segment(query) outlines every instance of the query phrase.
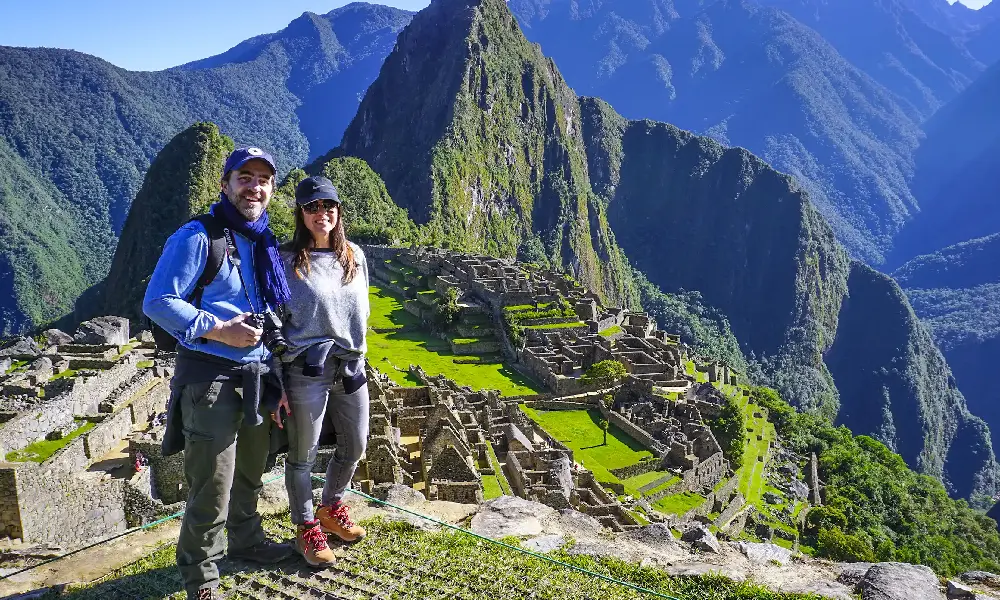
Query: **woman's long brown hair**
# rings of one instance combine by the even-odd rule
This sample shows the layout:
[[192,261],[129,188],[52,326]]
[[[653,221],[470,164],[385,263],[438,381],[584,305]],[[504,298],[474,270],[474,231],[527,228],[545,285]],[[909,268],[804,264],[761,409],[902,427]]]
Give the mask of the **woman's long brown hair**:
[[[306,226],[302,207],[297,205],[295,209],[295,229],[291,243],[293,255],[293,269],[297,277],[302,279],[310,273],[309,251],[315,246],[312,234]],[[342,267],[344,272],[342,283],[346,284],[351,282],[355,276],[357,268],[353,251],[347,241],[344,226],[344,207],[342,203],[338,207],[338,218],[336,226],[330,234],[330,245]]]

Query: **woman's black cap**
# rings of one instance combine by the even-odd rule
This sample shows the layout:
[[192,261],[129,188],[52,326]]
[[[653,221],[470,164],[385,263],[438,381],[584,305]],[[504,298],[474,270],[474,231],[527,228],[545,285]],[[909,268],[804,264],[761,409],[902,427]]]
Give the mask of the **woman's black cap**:
[[297,185],[295,193],[296,201],[298,205],[304,205],[320,199],[331,200],[339,204],[341,201],[334,185],[329,179],[321,176],[313,176],[305,179]]

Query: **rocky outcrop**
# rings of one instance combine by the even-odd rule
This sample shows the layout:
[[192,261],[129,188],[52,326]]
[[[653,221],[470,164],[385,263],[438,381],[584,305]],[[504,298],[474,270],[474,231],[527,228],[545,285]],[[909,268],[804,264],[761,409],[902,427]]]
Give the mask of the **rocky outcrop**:
[[72,339],[76,344],[93,345],[123,345],[128,343],[130,338],[130,331],[128,319],[116,316],[101,316],[81,323]]
[[857,586],[863,600],[945,600],[937,578],[933,571],[926,566],[903,563],[879,563],[871,566]]

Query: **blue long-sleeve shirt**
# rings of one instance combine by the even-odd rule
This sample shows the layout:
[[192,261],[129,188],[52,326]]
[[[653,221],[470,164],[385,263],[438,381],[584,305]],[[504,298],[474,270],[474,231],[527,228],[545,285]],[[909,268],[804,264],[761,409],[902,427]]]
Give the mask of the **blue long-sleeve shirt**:
[[[253,264],[254,243],[233,231],[233,239],[241,259],[240,272],[247,287],[246,294],[234,265],[227,257],[215,279],[204,288],[199,309],[185,300],[194,289],[208,258],[209,248],[209,237],[203,225],[195,220],[185,224],[169,237],[148,284],[143,303],[143,312],[166,331],[176,337],[180,346],[243,363],[266,361],[271,357],[269,351],[260,343],[253,347],[238,348],[213,340],[198,340],[218,324],[245,312],[263,312],[264,302],[258,290]],[[248,302],[247,295],[253,302],[253,306]]]

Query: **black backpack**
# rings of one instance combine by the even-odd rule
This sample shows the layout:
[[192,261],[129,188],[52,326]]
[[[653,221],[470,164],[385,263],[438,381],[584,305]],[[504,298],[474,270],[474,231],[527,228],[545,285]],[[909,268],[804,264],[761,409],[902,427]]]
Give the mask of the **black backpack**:
[[[188,222],[197,221],[204,226],[209,237],[209,251],[206,263],[193,291],[185,300],[200,308],[204,288],[213,281],[220,271],[227,254],[227,245],[223,226],[215,216],[209,213],[191,218]],[[177,339],[150,319],[151,330],[156,347],[159,351],[172,352],[176,351]]]

